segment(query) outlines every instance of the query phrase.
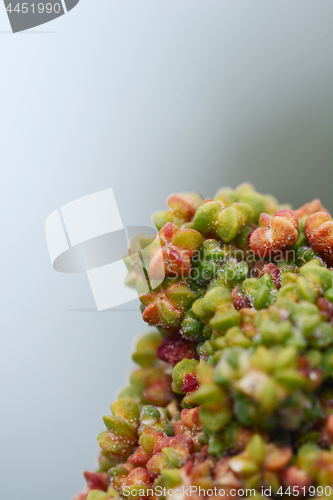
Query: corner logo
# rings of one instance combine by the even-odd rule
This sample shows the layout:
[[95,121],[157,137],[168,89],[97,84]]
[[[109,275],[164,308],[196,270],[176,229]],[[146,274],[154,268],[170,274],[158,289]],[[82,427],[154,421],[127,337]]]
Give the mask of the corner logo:
[[[127,226],[125,231],[112,189],[110,188],[78,199],[67,204],[50,214],[45,223],[46,238],[52,266],[56,271],[66,273],[79,273],[86,272],[98,311],[108,309],[128,302],[137,298],[139,293],[147,293],[157,287],[164,279],[164,264],[158,279],[150,277],[149,268],[152,252],[160,245],[156,229],[144,226]],[[134,269],[135,280],[135,289],[129,287],[134,285],[128,282],[129,271]],[[141,234],[149,237],[149,242],[138,245],[137,237]]]
[[4,0],[4,3],[9,19],[13,33],[22,31],[44,24],[61,16],[75,7],[79,2],[79,0],[30,0],[29,2],[19,1],[21,2]]

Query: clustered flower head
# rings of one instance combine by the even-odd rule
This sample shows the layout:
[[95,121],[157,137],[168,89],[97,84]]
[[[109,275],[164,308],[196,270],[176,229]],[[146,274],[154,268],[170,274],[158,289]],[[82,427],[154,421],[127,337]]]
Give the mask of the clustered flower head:
[[111,414],[103,417],[105,428],[97,438],[101,449],[97,471],[84,473],[88,488],[74,500],[157,499],[164,487],[164,500],[175,498],[171,491],[177,488],[191,488],[192,498],[276,498],[333,499],[333,268],[333,219],[317,199],[294,211],[288,205],[280,205],[272,196],[259,194],[249,183],[235,189],[220,189],[215,198],[205,200],[195,193],[173,194],[168,199],[168,211],[156,213],[153,217],[159,234],[146,245],[146,270],[139,275],[138,256],[129,269],[128,284],[146,290],[140,297],[143,320],[154,327],[139,340],[132,359],[140,366],[131,374],[129,386],[122,390],[117,401],[111,405]]

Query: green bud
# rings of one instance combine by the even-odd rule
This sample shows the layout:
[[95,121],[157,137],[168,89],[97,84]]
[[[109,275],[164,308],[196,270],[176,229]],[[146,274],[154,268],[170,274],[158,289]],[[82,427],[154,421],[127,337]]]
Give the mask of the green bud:
[[153,406],[149,405],[146,405],[142,407],[141,414],[141,421],[147,421],[145,420],[154,421],[159,420],[159,419],[161,415],[158,409]]
[[249,271],[249,267],[247,263],[248,262],[241,262],[237,264],[236,269],[237,269],[236,273],[236,277],[237,281],[244,281],[247,277]]
[[307,341],[301,336],[294,336],[286,340],[286,345],[289,346],[295,347],[300,351],[304,350],[307,346]]
[[184,285],[185,286],[179,286],[175,287],[171,290],[168,291],[168,298],[175,304],[182,307],[187,307],[193,300],[197,298],[197,296],[188,286]]
[[167,211],[158,211],[160,212],[155,212],[152,217],[153,222],[157,229],[159,230],[168,222],[173,222],[174,220],[174,216],[171,212]]
[[262,285],[260,281],[258,279],[254,278],[247,278],[249,279],[244,280],[241,287],[243,292],[243,293],[251,295],[251,296],[255,294],[255,293]]
[[313,260],[315,261],[311,261],[300,268],[300,275],[310,280],[315,284],[318,285],[325,291],[332,287],[332,278],[331,274],[327,268],[322,266],[314,263],[320,262],[317,260]]
[[268,306],[270,302],[270,291],[268,287],[269,286],[263,285],[257,291],[254,296],[254,305],[255,309],[259,310],[268,307]]
[[135,352],[132,357],[133,361],[138,364],[142,367],[147,367],[152,366],[155,361],[157,357],[156,351],[161,342],[161,335],[157,332],[149,332],[140,338],[137,343]]
[[231,422],[232,418],[232,410],[229,404],[218,409],[210,410],[204,407],[201,407],[200,412],[200,419],[206,428],[212,431],[217,431],[221,429]]
[[251,206],[246,203],[241,203],[235,202],[237,203],[233,203],[232,207],[233,207],[237,210],[240,220],[240,225],[242,228],[245,224],[253,219],[253,210]]
[[239,196],[239,200],[244,203],[250,205],[253,211],[253,216],[252,221],[257,222],[260,214],[265,211],[265,202],[263,196],[253,190],[253,191],[248,190],[247,192],[243,191]]
[[306,379],[301,373],[294,369],[282,369],[275,372],[275,378],[277,382],[278,382],[289,391],[297,390],[304,387],[306,383]]
[[204,306],[204,298],[199,298],[192,304],[192,308],[193,314],[198,317],[202,320],[207,318],[210,315],[205,311]]
[[226,255],[227,254],[223,251],[222,251],[217,241],[213,239],[208,239],[203,242],[203,243],[200,249],[200,252],[201,258],[206,260],[211,261],[211,260],[217,263],[223,261]]
[[314,304],[310,302],[303,301],[299,303],[294,305],[293,309],[292,314],[293,319],[297,320],[304,315],[311,315],[315,316],[319,313],[318,307]]
[[[217,274],[216,279],[210,284],[210,288],[214,288],[216,286],[221,285],[227,288],[233,288],[236,283],[245,279],[246,279],[248,272],[248,264],[245,262],[237,262],[233,259],[230,260],[222,264]],[[213,284],[215,280],[215,284]]]
[[193,396],[193,401],[199,405],[203,405],[210,406],[218,403],[222,401],[226,397],[224,391],[216,384],[214,383],[202,384],[194,393]]
[[198,340],[202,336],[202,332],[204,327],[203,323],[200,320],[194,313],[192,309],[189,309],[185,315],[183,319],[181,329],[181,333],[190,339],[194,340]]
[[183,409],[188,408],[192,408],[196,406],[196,405],[193,400],[193,392],[188,392],[183,398],[181,402],[181,405]]
[[263,346],[259,346],[255,351],[253,358],[253,362],[256,367],[263,371],[267,373],[271,373],[273,371],[274,367],[274,356],[273,351],[272,351],[268,349]]
[[320,316],[318,315],[307,315],[309,316],[305,316],[302,318],[298,318],[298,322],[297,322],[300,329],[305,336],[308,336],[319,326],[320,322]]
[[120,398],[114,402],[111,406],[111,410],[113,414],[123,418],[127,420],[128,424],[135,428],[138,426],[140,417],[140,411],[138,405],[133,400],[126,398]]
[[238,213],[237,209],[232,206],[221,211],[218,217],[216,227],[216,231],[219,237],[226,243],[232,241],[237,235],[240,229],[240,217]]
[[174,235],[173,240],[173,245],[181,249],[189,250],[194,252],[198,250],[201,246],[203,240],[201,235],[198,231],[192,230],[194,231],[180,231]]
[[128,475],[129,471],[120,465],[118,465],[109,470],[109,473],[111,478],[111,482],[112,482],[118,478],[120,477],[124,477]]
[[292,272],[286,271],[288,272],[283,272],[280,276],[280,278],[281,286],[289,284],[296,284],[299,278],[299,276]]
[[212,289],[207,292],[203,299],[203,310],[205,315],[208,316],[214,314],[216,310],[220,307],[228,304],[232,304],[232,299],[229,291],[226,287],[222,286],[217,287]]
[[97,439],[99,446],[105,451],[114,454],[120,454],[128,452],[132,448],[133,444],[132,440],[126,439],[121,439],[116,435],[109,431],[105,431],[100,433]]
[[271,277],[268,273],[265,273],[259,280],[262,285],[266,285],[269,289],[270,291],[274,290],[275,292],[276,288],[275,285]]
[[297,351],[294,347],[290,346],[279,350],[279,352],[275,354],[274,360],[274,364],[276,369],[283,369],[291,367],[295,365],[297,361],[298,355]]
[[206,339],[210,339],[212,334],[212,330],[210,326],[208,325],[206,326],[205,326],[202,332],[203,337]]
[[116,462],[115,459],[110,456],[109,453],[102,451],[99,456],[98,460],[99,468],[98,467],[98,472],[108,472],[108,470],[114,466]]
[[276,410],[280,402],[277,396],[278,392],[278,388],[276,382],[272,378],[268,378],[265,382],[263,386],[262,390],[260,394],[260,399],[259,401],[264,410],[271,413]]
[[163,480],[163,484],[164,484],[166,488],[172,488],[181,484],[182,484],[182,479],[181,472],[177,469],[162,469],[161,474]]
[[284,259],[281,259],[276,263],[281,273],[286,273],[288,272],[293,273],[295,270],[295,265],[293,261],[291,261],[291,262]]
[[316,350],[309,350],[306,354],[306,358],[308,359],[311,364],[312,367],[314,368],[318,368],[320,365],[322,361],[322,354],[320,351]]
[[318,268],[322,267],[322,263],[319,259],[316,258],[309,260],[307,263],[302,266],[302,269],[308,269],[312,267],[313,266],[320,267]]
[[253,499],[256,500],[265,500],[266,497],[264,497],[257,491],[262,480],[262,475],[259,471],[259,473],[253,474],[250,476],[246,478],[244,478],[244,488],[247,489],[256,489]]
[[318,296],[318,294],[316,290],[312,284],[305,278],[301,276],[297,280],[296,284],[296,288],[297,294],[300,300],[306,300],[311,302],[315,302]]
[[318,461],[320,449],[316,445],[310,444],[302,445],[298,451],[297,459],[297,463],[298,467],[310,473],[312,472],[315,464]]
[[200,433],[198,436],[198,442],[203,445],[205,445],[209,443],[209,437],[208,432],[210,432],[206,429],[204,429],[204,432]]
[[229,460],[229,466],[233,472],[242,476],[246,477],[251,476],[254,474],[258,473],[259,469],[259,468],[255,461],[254,460],[250,460],[242,456],[237,456]]
[[155,429],[148,427],[143,430],[143,431],[139,439],[139,443],[143,448],[146,453],[153,453],[155,444],[156,444],[156,433]]
[[246,348],[250,347],[252,344],[251,340],[244,335],[242,329],[236,326],[228,329],[224,337],[218,337],[215,342],[216,349],[222,349],[226,346],[222,344],[225,344],[230,347],[235,346]]
[[123,418],[118,416],[114,416],[104,415],[103,418],[104,423],[108,430],[110,430],[114,433],[127,438],[131,439],[135,439],[136,435],[136,431],[128,425],[127,421]]
[[121,398],[129,398],[136,402],[138,404],[140,404],[142,400],[142,393],[139,389],[132,386],[127,386],[129,387],[126,387],[120,391],[118,397]]
[[257,406],[254,401],[253,401],[248,397],[240,393],[236,393],[235,402],[234,408],[235,416],[240,425],[247,427],[253,426],[256,422],[258,418],[258,410]]
[[214,353],[214,349],[212,343],[208,340],[206,340],[201,346],[200,351],[200,355],[209,356],[213,355]]
[[178,309],[174,309],[174,308],[171,309],[167,303],[163,301],[161,301],[158,305],[158,312],[159,316],[163,322],[165,324],[169,326],[170,327],[177,327],[179,324],[181,320],[182,314]]
[[226,336],[219,336],[214,332],[211,337],[211,341],[215,349],[220,350],[224,349],[227,345],[227,343],[225,337]]
[[214,262],[214,260],[204,260],[193,264],[192,269],[191,275],[196,282],[200,283],[209,281],[217,274],[218,268],[218,263]]
[[333,328],[331,323],[321,322],[316,328],[309,339],[309,345],[314,348],[322,349],[332,344],[333,338]]
[[220,203],[216,201],[211,201],[213,202],[208,202],[202,205],[197,209],[193,222],[194,229],[199,231],[205,233],[214,229],[219,214],[222,208]]
[[265,319],[258,322],[257,326],[261,335],[263,342],[267,345],[279,344],[283,344],[293,333],[293,328],[291,322],[288,320],[278,323],[269,319]]
[[239,366],[239,356],[241,351],[234,349],[227,349],[225,353],[225,358],[230,365],[234,368],[237,369]]
[[212,433],[209,438],[208,454],[216,457],[220,457],[224,454],[225,448],[224,444],[221,439],[221,438],[218,434]]
[[121,497],[117,490],[111,486],[110,485],[107,491],[107,492],[109,495],[111,500],[115,499],[116,500],[120,500],[121,498]]
[[174,425],[171,421],[170,423],[167,423],[164,429],[165,434],[170,437],[173,436],[174,436]]
[[237,201],[238,197],[234,190],[230,188],[222,188],[217,191],[217,192],[215,196],[215,199],[220,200],[223,204],[224,206],[228,206],[232,203]]
[[214,377],[214,368],[205,362],[202,362],[198,364],[196,368],[196,372],[197,378],[200,384],[205,384],[210,383],[213,381]]
[[294,283],[287,283],[281,287],[277,294],[277,299],[284,298],[288,298],[290,302],[291,301],[296,302],[298,297],[297,294],[296,288],[296,284]]
[[332,287],[327,290],[326,291],[324,295],[324,297],[328,299],[331,302],[333,302],[333,287]]
[[210,321],[209,323],[211,327],[217,330],[221,333],[223,333],[230,328],[234,326],[240,326],[242,317],[241,314],[238,310],[234,309],[230,309],[225,311],[218,311]]
[[181,388],[184,384],[184,380],[186,375],[195,372],[196,367],[198,364],[198,360],[188,359],[184,359],[175,365],[172,372],[173,388],[174,392],[178,394],[183,394]]
[[162,454],[165,461],[167,467],[174,467],[178,468],[182,466],[182,456],[180,452],[172,448],[166,447],[165,446],[162,450]]
[[251,439],[248,444],[246,448],[246,449],[250,456],[252,460],[253,460],[259,465],[261,465],[264,461],[266,453],[266,444],[263,439],[259,434],[255,434]]
[[317,258],[318,257],[318,253],[313,251],[313,250],[308,247],[304,246],[299,246],[301,247],[297,248],[296,255],[296,264],[300,267],[304,265],[306,263]]
[[223,350],[216,350],[213,355],[210,355],[207,359],[207,363],[208,363],[213,366],[216,366],[218,363],[223,353]]
[[234,240],[234,244],[240,249],[244,249],[248,248],[248,238],[249,234],[254,230],[248,225],[246,225],[240,230],[238,234]]

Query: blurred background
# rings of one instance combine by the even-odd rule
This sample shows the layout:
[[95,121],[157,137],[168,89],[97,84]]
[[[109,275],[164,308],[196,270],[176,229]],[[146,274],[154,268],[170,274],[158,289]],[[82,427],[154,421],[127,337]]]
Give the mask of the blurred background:
[[319,196],[327,208],[333,210],[332,188],[333,174],[333,54],[332,33],[333,3],[329,0],[180,0],[100,0],[96,3],[83,0],[68,14],[33,31],[12,35],[4,8],[0,6],[1,122],[1,281],[2,304],[0,338],[1,415],[0,440],[1,497],[17,500],[68,500],[83,486],[82,469],[94,468],[97,449],[96,436],[103,428],[102,417],[119,388],[124,385],[131,365],[130,347],[137,332],[145,330],[136,301],[111,311],[96,313],[86,275],[62,275],[51,268],[44,233],[44,221],[59,206],[83,196],[112,186],[125,225],[148,225],[152,211],[165,208],[165,198],[174,191],[195,190],[207,198],[222,186],[234,187],[245,180],[253,183],[259,191],[273,193],[282,202],[290,202],[296,207]]

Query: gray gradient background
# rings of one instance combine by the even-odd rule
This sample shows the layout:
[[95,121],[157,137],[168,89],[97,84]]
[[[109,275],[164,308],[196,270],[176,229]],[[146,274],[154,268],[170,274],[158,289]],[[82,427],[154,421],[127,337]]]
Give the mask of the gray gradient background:
[[[163,209],[165,196],[176,190],[198,190],[207,197],[220,186],[251,180],[260,191],[275,193],[282,202],[293,201],[296,206],[317,196],[332,210],[333,45],[332,40],[333,4],[331,0],[205,0],[99,0],[94,2],[82,0],[72,12],[30,33],[11,35],[5,11],[0,8],[1,197],[1,342],[0,351],[1,403],[0,450],[1,498],[17,500],[68,500],[83,484],[81,470],[94,466],[97,433],[103,428],[101,417],[118,388],[124,384],[130,366],[129,347],[136,332],[145,329],[138,312],[122,310],[101,313],[68,311],[95,307],[85,275],[63,275],[51,269],[44,234],[44,220],[56,208],[79,197],[112,186],[125,224],[147,224],[152,210]],[[123,309],[136,308],[132,303]]]

